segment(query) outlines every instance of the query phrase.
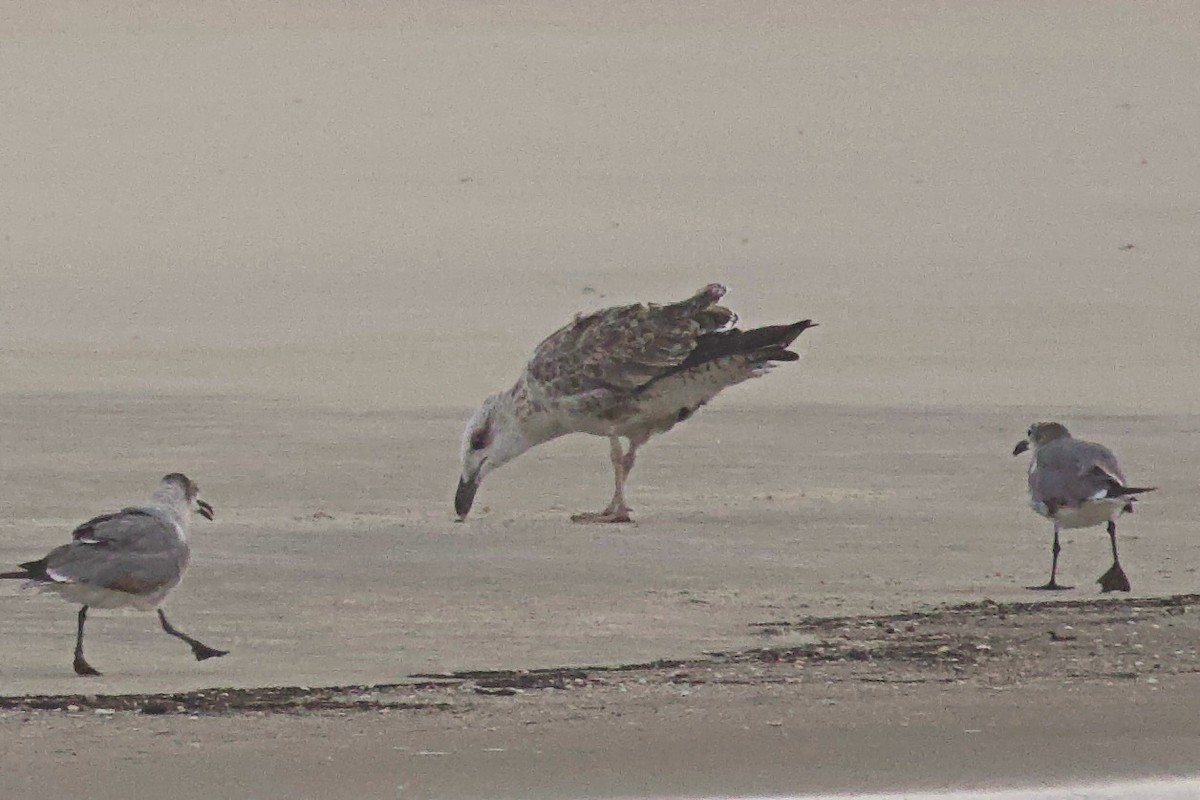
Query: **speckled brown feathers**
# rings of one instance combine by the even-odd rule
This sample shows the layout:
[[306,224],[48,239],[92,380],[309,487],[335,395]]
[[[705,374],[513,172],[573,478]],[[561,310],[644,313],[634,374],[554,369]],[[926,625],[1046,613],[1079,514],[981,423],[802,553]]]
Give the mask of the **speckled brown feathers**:
[[681,365],[693,354],[701,337],[723,330],[737,322],[736,313],[716,304],[726,291],[720,284],[710,284],[691,298],[667,305],[635,304],[604,309],[575,319],[545,339],[536,349],[526,371],[526,382],[539,385],[546,394],[559,397],[584,394],[597,390],[633,391]]
[[[622,491],[641,445],[687,419],[724,389],[768,372],[774,363],[799,360],[788,348],[803,331],[814,325],[810,320],[743,331],[735,328],[736,314],[718,303],[727,289],[714,282],[684,301],[667,304],[636,304],[613,307],[579,316],[540,343],[513,388],[487,397],[468,423],[463,438],[461,475],[455,494],[455,512],[461,520],[468,514],[481,481],[487,474],[533,447],[569,433],[585,433],[608,438],[615,485],[614,497],[605,511],[574,516],[575,521],[630,522]],[[622,450],[621,439],[628,440],[628,449]]]

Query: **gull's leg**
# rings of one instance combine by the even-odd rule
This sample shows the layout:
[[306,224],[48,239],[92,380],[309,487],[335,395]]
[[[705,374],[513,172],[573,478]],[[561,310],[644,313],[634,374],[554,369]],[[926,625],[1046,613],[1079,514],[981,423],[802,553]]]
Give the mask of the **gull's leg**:
[[628,450],[621,458],[619,464],[614,464],[614,471],[619,470],[619,477],[617,481],[614,496],[606,512],[615,517],[609,521],[619,522],[631,522],[630,514],[632,510],[626,505],[624,495],[624,486],[635,463],[637,449],[643,443],[631,439]]
[[1113,563],[1109,570],[1098,579],[1103,594],[1112,591],[1122,591],[1127,592],[1131,591],[1131,585],[1119,562],[1117,550],[1115,521],[1109,520],[1107,530],[1110,537],[1113,559]]
[[636,450],[645,442],[641,441],[636,441],[631,439],[629,449],[622,459],[622,468],[623,472],[622,489],[623,489],[624,480],[627,480],[629,473],[631,472],[635,462]]
[[579,513],[571,516],[572,522],[581,522],[620,523],[631,522],[630,509],[625,505],[623,492],[624,482],[633,465],[634,455],[637,446],[631,439],[630,448],[627,454],[623,452],[619,436],[610,436],[610,459],[613,467],[615,488],[613,497],[609,505],[604,511]]
[[83,636],[84,628],[88,606],[83,605],[78,613],[77,639],[75,646],[73,667],[76,674],[80,676],[100,676],[101,673],[95,669],[88,663],[84,657],[83,648]]
[[1037,590],[1068,590],[1074,587],[1059,585],[1056,581],[1056,573],[1058,556],[1061,550],[1059,539],[1059,525],[1056,520],[1054,523],[1054,535],[1052,549],[1052,568],[1049,582],[1043,585],[1027,587],[1028,589]]
[[157,613],[162,627],[165,632],[184,641],[190,646],[197,661],[201,661],[210,658],[226,655],[228,651],[214,649],[183,633],[174,628],[168,621],[162,609],[158,609]]

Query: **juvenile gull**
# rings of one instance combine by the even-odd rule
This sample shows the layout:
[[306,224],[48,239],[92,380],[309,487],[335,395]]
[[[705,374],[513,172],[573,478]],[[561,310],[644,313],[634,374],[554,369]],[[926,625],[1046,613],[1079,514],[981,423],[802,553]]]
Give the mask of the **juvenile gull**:
[[212,521],[213,507],[198,498],[199,487],[183,474],[175,473],[164,476],[147,504],[96,517],[75,528],[70,543],[57,547],[42,559],[21,564],[21,571],[0,574],[1,579],[25,579],[38,588],[57,593],[67,601],[80,604],[73,667],[78,676],[101,675],[83,657],[83,633],[88,607],[111,608],[130,606],[140,610],[156,609],[163,631],[188,643],[197,661],[225,655],[227,651],[215,650],[172,627],[160,606],[170,590],[179,583],[188,564],[190,552],[187,540],[189,513],[192,509]]
[[1057,560],[1061,549],[1059,541],[1059,528],[1083,528],[1106,522],[1112,550],[1113,564],[1098,580],[1102,593],[1117,590],[1128,592],[1132,587],[1118,560],[1116,519],[1123,512],[1132,513],[1136,494],[1154,491],[1154,487],[1128,488],[1117,460],[1109,449],[1100,444],[1074,439],[1065,426],[1055,422],[1039,422],[1030,426],[1026,438],[1018,443],[1012,452],[1014,456],[1033,449],[1028,476],[1028,486],[1033,510],[1053,521],[1052,569],[1049,580],[1045,585],[1027,588],[1041,590],[1063,590],[1073,588],[1056,583]]
[[[483,477],[532,447],[568,433],[581,432],[608,438],[616,488],[609,506],[601,512],[573,515],[575,522],[630,522],[630,508],[625,504],[624,485],[634,465],[636,451],[654,435],[670,430],[725,388],[770,371],[773,362],[796,361],[801,356],[787,349],[802,332],[815,324],[810,320],[743,331],[735,328],[736,314],[717,304],[727,288],[712,283],[688,299],[667,305],[637,304],[607,308],[575,319],[540,343],[513,388],[488,396],[467,425],[462,444],[462,471],[455,497],[455,510],[460,520],[467,516]],[[628,449],[623,450],[621,438],[628,439]]]

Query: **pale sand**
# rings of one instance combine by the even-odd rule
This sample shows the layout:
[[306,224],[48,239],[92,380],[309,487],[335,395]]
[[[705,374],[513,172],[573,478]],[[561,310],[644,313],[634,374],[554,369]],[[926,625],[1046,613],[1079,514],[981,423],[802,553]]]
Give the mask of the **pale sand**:
[[[73,608],[4,588],[0,694],[171,691],[216,686],[375,683],[422,672],[638,661],[743,646],[752,622],[814,614],[888,611],[983,598],[1018,599],[1047,573],[1049,527],[1025,508],[1023,462],[1007,455],[1030,421],[1053,417],[1115,448],[1132,480],[1161,487],[1122,528],[1123,560],[1139,596],[1196,591],[1200,546],[1193,532],[1200,362],[1195,356],[1200,159],[1196,149],[1199,10],[1191,3],[876,4],[548,4],[338,8],[280,1],[242,9],[150,2],[118,15],[57,0],[0,11],[0,142],[0,445],[0,565],[39,556],[90,515],[139,499],[165,471],[187,471],[218,509],[217,525],[196,521],[194,567],[170,603],[176,625],[233,655],[196,665],[145,616],[93,615],[87,652],[106,677],[83,684],[69,673]],[[732,284],[729,302],[751,324],[815,317],[805,361],[738,389],[645,450],[629,487],[637,528],[576,528],[567,514],[604,504],[610,479],[604,442],[577,436],[544,447],[488,478],[469,524],[450,522],[461,424],[479,398],[510,383],[535,343],[576,311],[606,303],[677,298],[714,279]],[[225,775],[270,773],[261,765],[319,758],[337,725],[326,718],[201,719],[198,771],[221,741],[255,741],[210,762]],[[885,727],[842,740],[816,716],[811,731],[847,757],[826,780],[804,782],[818,754],[763,760],[774,791],[930,785],[870,748]],[[1049,768],[1084,751],[1048,734],[1034,692],[1011,709],[1014,753],[1033,735],[1045,761],[962,756],[945,779],[1086,778]],[[1099,529],[1069,534],[1062,568],[1084,598],[1107,565],[1107,541]],[[17,745],[30,730],[11,715],[0,726],[0,775],[54,787]],[[646,791],[753,792],[757,785],[735,770],[708,769],[709,782]],[[64,718],[46,723],[83,762],[108,756]],[[488,763],[468,762],[450,793],[486,795]],[[1109,696],[1099,687],[1084,708],[1060,707],[1062,719],[1103,719]],[[557,742],[617,736],[601,721],[581,720]],[[866,699],[838,707],[851,719],[886,717],[888,704]],[[1132,732],[1127,753],[1153,751],[1157,728],[1150,722]],[[1162,712],[1196,719],[1196,692],[1181,693]],[[1155,774],[1133,758],[1109,760],[1114,774]],[[1178,775],[1200,770],[1195,746],[1179,748]],[[666,748],[681,728],[665,721],[648,743]],[[739,734],[716,727],[708,746],[738,747]],[[524,761],[531,794],[544,766]],[[161,737],[136,746],[169,752]]]
[[[1161,781],[1146,781],[1058,786],[1043,789],[1027,790],[1022,789],[940,792],[875,793],[867,795],[855,795],[856,800],[1060,800],[1065,797],[1081,800],[1118,800],[1129,797],[1138,797],[1147,800],[1190,800],[1200,794],[1200,781],[1190,780],[1177,780]],[[843,794],[833,795],[805,795],[803,800],[832,800],[847,797]],[[787,800],[780,796],[775,796],[777,800]]]

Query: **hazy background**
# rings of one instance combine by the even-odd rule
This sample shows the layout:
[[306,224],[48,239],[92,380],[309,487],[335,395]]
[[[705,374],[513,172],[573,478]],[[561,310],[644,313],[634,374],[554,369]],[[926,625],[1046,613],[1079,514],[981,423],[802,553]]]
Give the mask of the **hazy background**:
[[820,402],[899,406],[1069,406],[1133,412],[1192,411],[1200,374],[1193,306],[1200,288],[1200,139],[1195,137],[1200,13],[1193,4],[1062,3],[618,3],[593,6],[533,3],[206,4],[147,2],[120,7],[66,2],[6,5],[0,63],[1,391],[203,392],[268,396],[341,408],[465,408],[512,379],[535,343],[575,311],[611,302],[677,298],[714,279],[733,286],[729,300],[750,324],[811,316],[822,322],[802,375],[737,394],[737,404]]

